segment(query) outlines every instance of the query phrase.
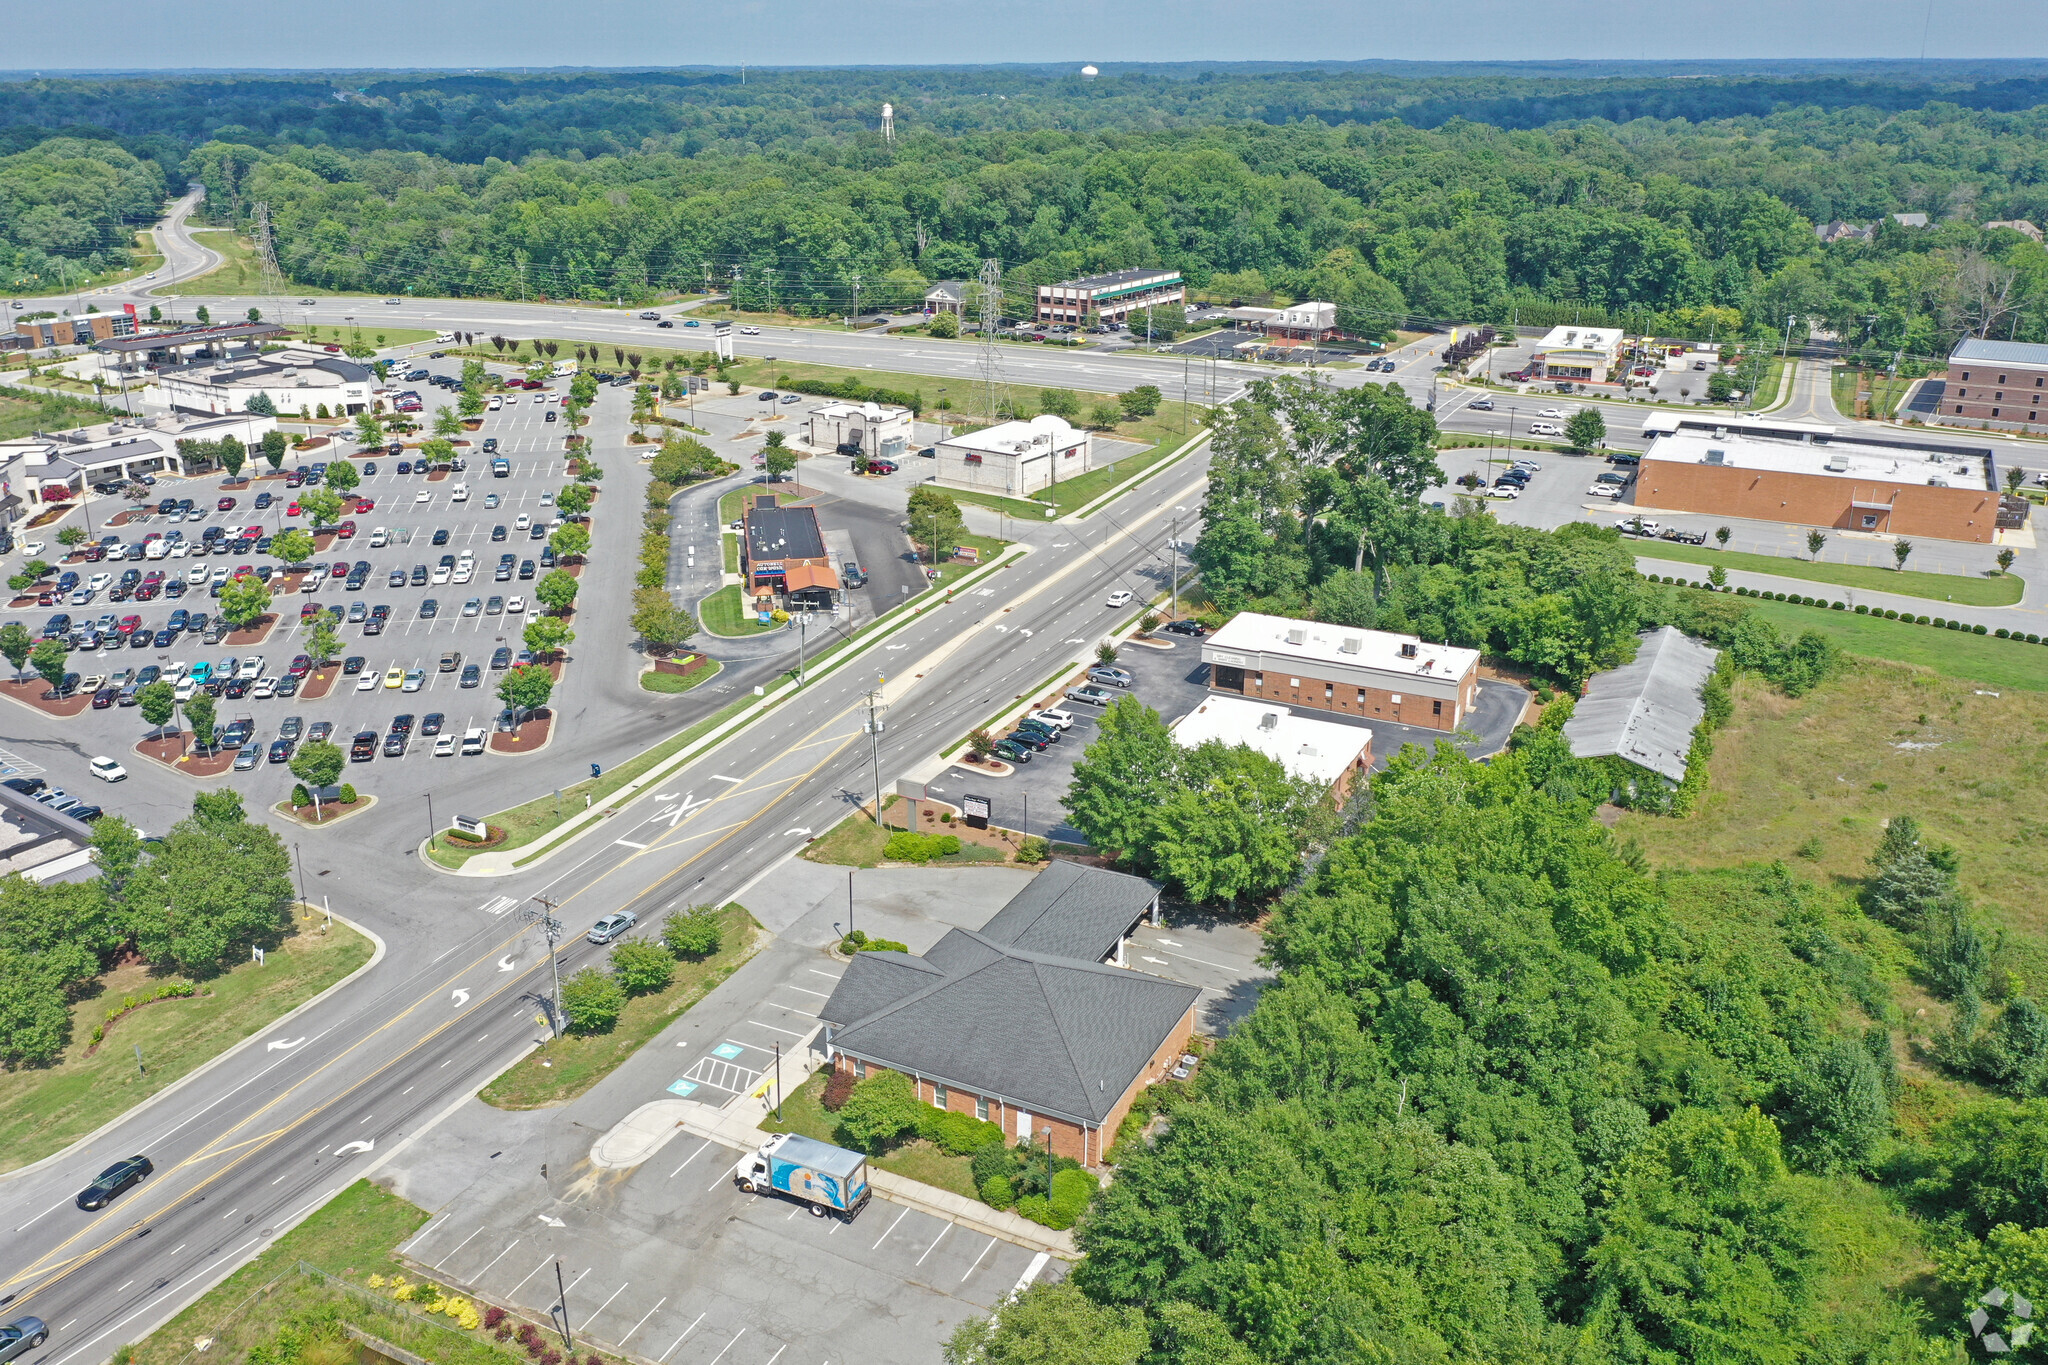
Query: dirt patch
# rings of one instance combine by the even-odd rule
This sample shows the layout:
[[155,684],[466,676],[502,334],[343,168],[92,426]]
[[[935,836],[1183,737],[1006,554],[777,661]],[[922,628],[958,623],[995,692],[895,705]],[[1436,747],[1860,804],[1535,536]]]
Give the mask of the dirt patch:
[[452,477],[452,469],[438,468],[431,471],[427,477],[427,482],[432,483],[444,481]]
[[330,444],[330,438],[322,436],[304,438],[293,445],[292,449],[296,451],[306,451],[320,449]]
[[217,750],[211,753],[189,751],[190,733],[173,733],[157,738],[146,738],[133,746],[133,753],[163,764],[189,777],[208,778],[223,774],[231,769],[237,751],[233,749]]
[[38,514],[28,522],[28,529],[37,529],[51,524],[60,519],[74,508],[68,503],[47,510]]
[[524,754],[536,752],[548,743],[552,719],[551,712],[544,709],[513,731],[494,731],[489,744],[491,751],[504,754]]
[[299,693],[300,698],[308,701],[322,699],[330,692],[341,675],[340,665],[334,664],[314,671],[303,680]]
[[142,514],[131,510],[125,510],[103,519],[102,525],[106,527],[120,527],[129,524],[130,520]]
[[279,618],[275,615],[267,614],[258,618],[248,628],[232,631],[225,639],[224,643],[230,650],[262,644],[272,632]]
[[24,682],[0,682],[0,691],[16,700],[53,716],[73,717],[90,708],[92,694],[81,690],[68,698],[57,700],[46,700],[42,694],[50,690],[48,685],[40,676]]

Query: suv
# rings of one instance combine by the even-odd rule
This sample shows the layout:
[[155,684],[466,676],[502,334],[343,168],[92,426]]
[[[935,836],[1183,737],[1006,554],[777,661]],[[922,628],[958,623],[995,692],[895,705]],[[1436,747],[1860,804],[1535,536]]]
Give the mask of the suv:
[[848,588],[861,588],[867,584],[868,577],[855,560],[847,560],[842,563],[841,570],[842,583]]

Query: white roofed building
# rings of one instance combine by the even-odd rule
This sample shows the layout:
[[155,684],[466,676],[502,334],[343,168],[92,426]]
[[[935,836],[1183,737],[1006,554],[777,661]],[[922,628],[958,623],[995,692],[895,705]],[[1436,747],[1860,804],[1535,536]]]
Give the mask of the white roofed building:
[[905,454],[913,439],[913,416],[909,408],[867,403],[834,402],[812,410],[809,415],[809,444],[818,449],[835,449],[850,455],[856,451],[869,457],[895,459]]
[[1446,731],[1456,730],[1476,702],[1478,650],[1422,641],[1420,637],[1242,612],[1202,643],[1202,661],[1210,667],[1210,689],[1262,702],[1333,711],[1347,715]]
[[1576,757],[1620,757],[1675,786],[1684,780],[1694,731],[1706,711],[1702,689],[1716,667],[1718,652],[1669,626],[1645,634],[1635,661],[1593,676],[1561,731]]
[[193,412],[221,414],[247,411],[248,401],[260,394],[268,398],[279,414],[316,413],[323,405],[331,415],[344,416],[366,411],[374,399],[375,375],[366,365],[308,347],[289,347],[282,350],[158,369],[143,399],[147,404]]
[[950,437],[936,445],[939,484],[1016,496],[1027,496],[1092,469],[1092,440],[1089,433],[1050,413],[1026,420],[1006,422],[974,433]]
[[1218,693],[1172,724],[1172,739],[1182,748],[1194,748],[1212,739],[1230,747],[1241,744],[1276,760],[1294,779],[1312,781],[1332,791],[1340,802],[1354,781],[1370,769],[1373,761],[1371,728],[1358,724],[1311,718],[1286,707]]
[[1620,328],[1560,326],[1552,329],[1538,344],[1529,367],[1535,378],[1605,384],[1618,366],[1624,333]]

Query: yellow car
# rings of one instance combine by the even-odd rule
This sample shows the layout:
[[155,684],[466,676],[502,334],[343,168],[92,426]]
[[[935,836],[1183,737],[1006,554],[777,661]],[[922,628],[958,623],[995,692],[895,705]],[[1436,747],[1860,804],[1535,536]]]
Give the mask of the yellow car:
[[394,665],[388,669],[385,675],[383,684],[386,689],[396,689],[402,686],[405,678],[405,670],[402,666]]

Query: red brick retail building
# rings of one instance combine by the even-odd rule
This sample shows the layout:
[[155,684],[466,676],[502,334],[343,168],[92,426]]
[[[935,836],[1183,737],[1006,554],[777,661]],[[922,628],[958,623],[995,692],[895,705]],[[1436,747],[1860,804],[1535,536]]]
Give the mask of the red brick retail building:
[[1474,705],[1479,654],[1476,650],[1423,642],[1419,637],[1241,612],[1202,644],[1202,661],[1210,667],[1210,688],[1256,700],[1447,731],[1455,730]]
[[1938,405],[1938,418],[1945,423],[1984,423],[2022,427],[2041,423],[2048,412],[2048,345],[1994,341],[1972,338],[1959,342],[1949,359],[1944,391]]

